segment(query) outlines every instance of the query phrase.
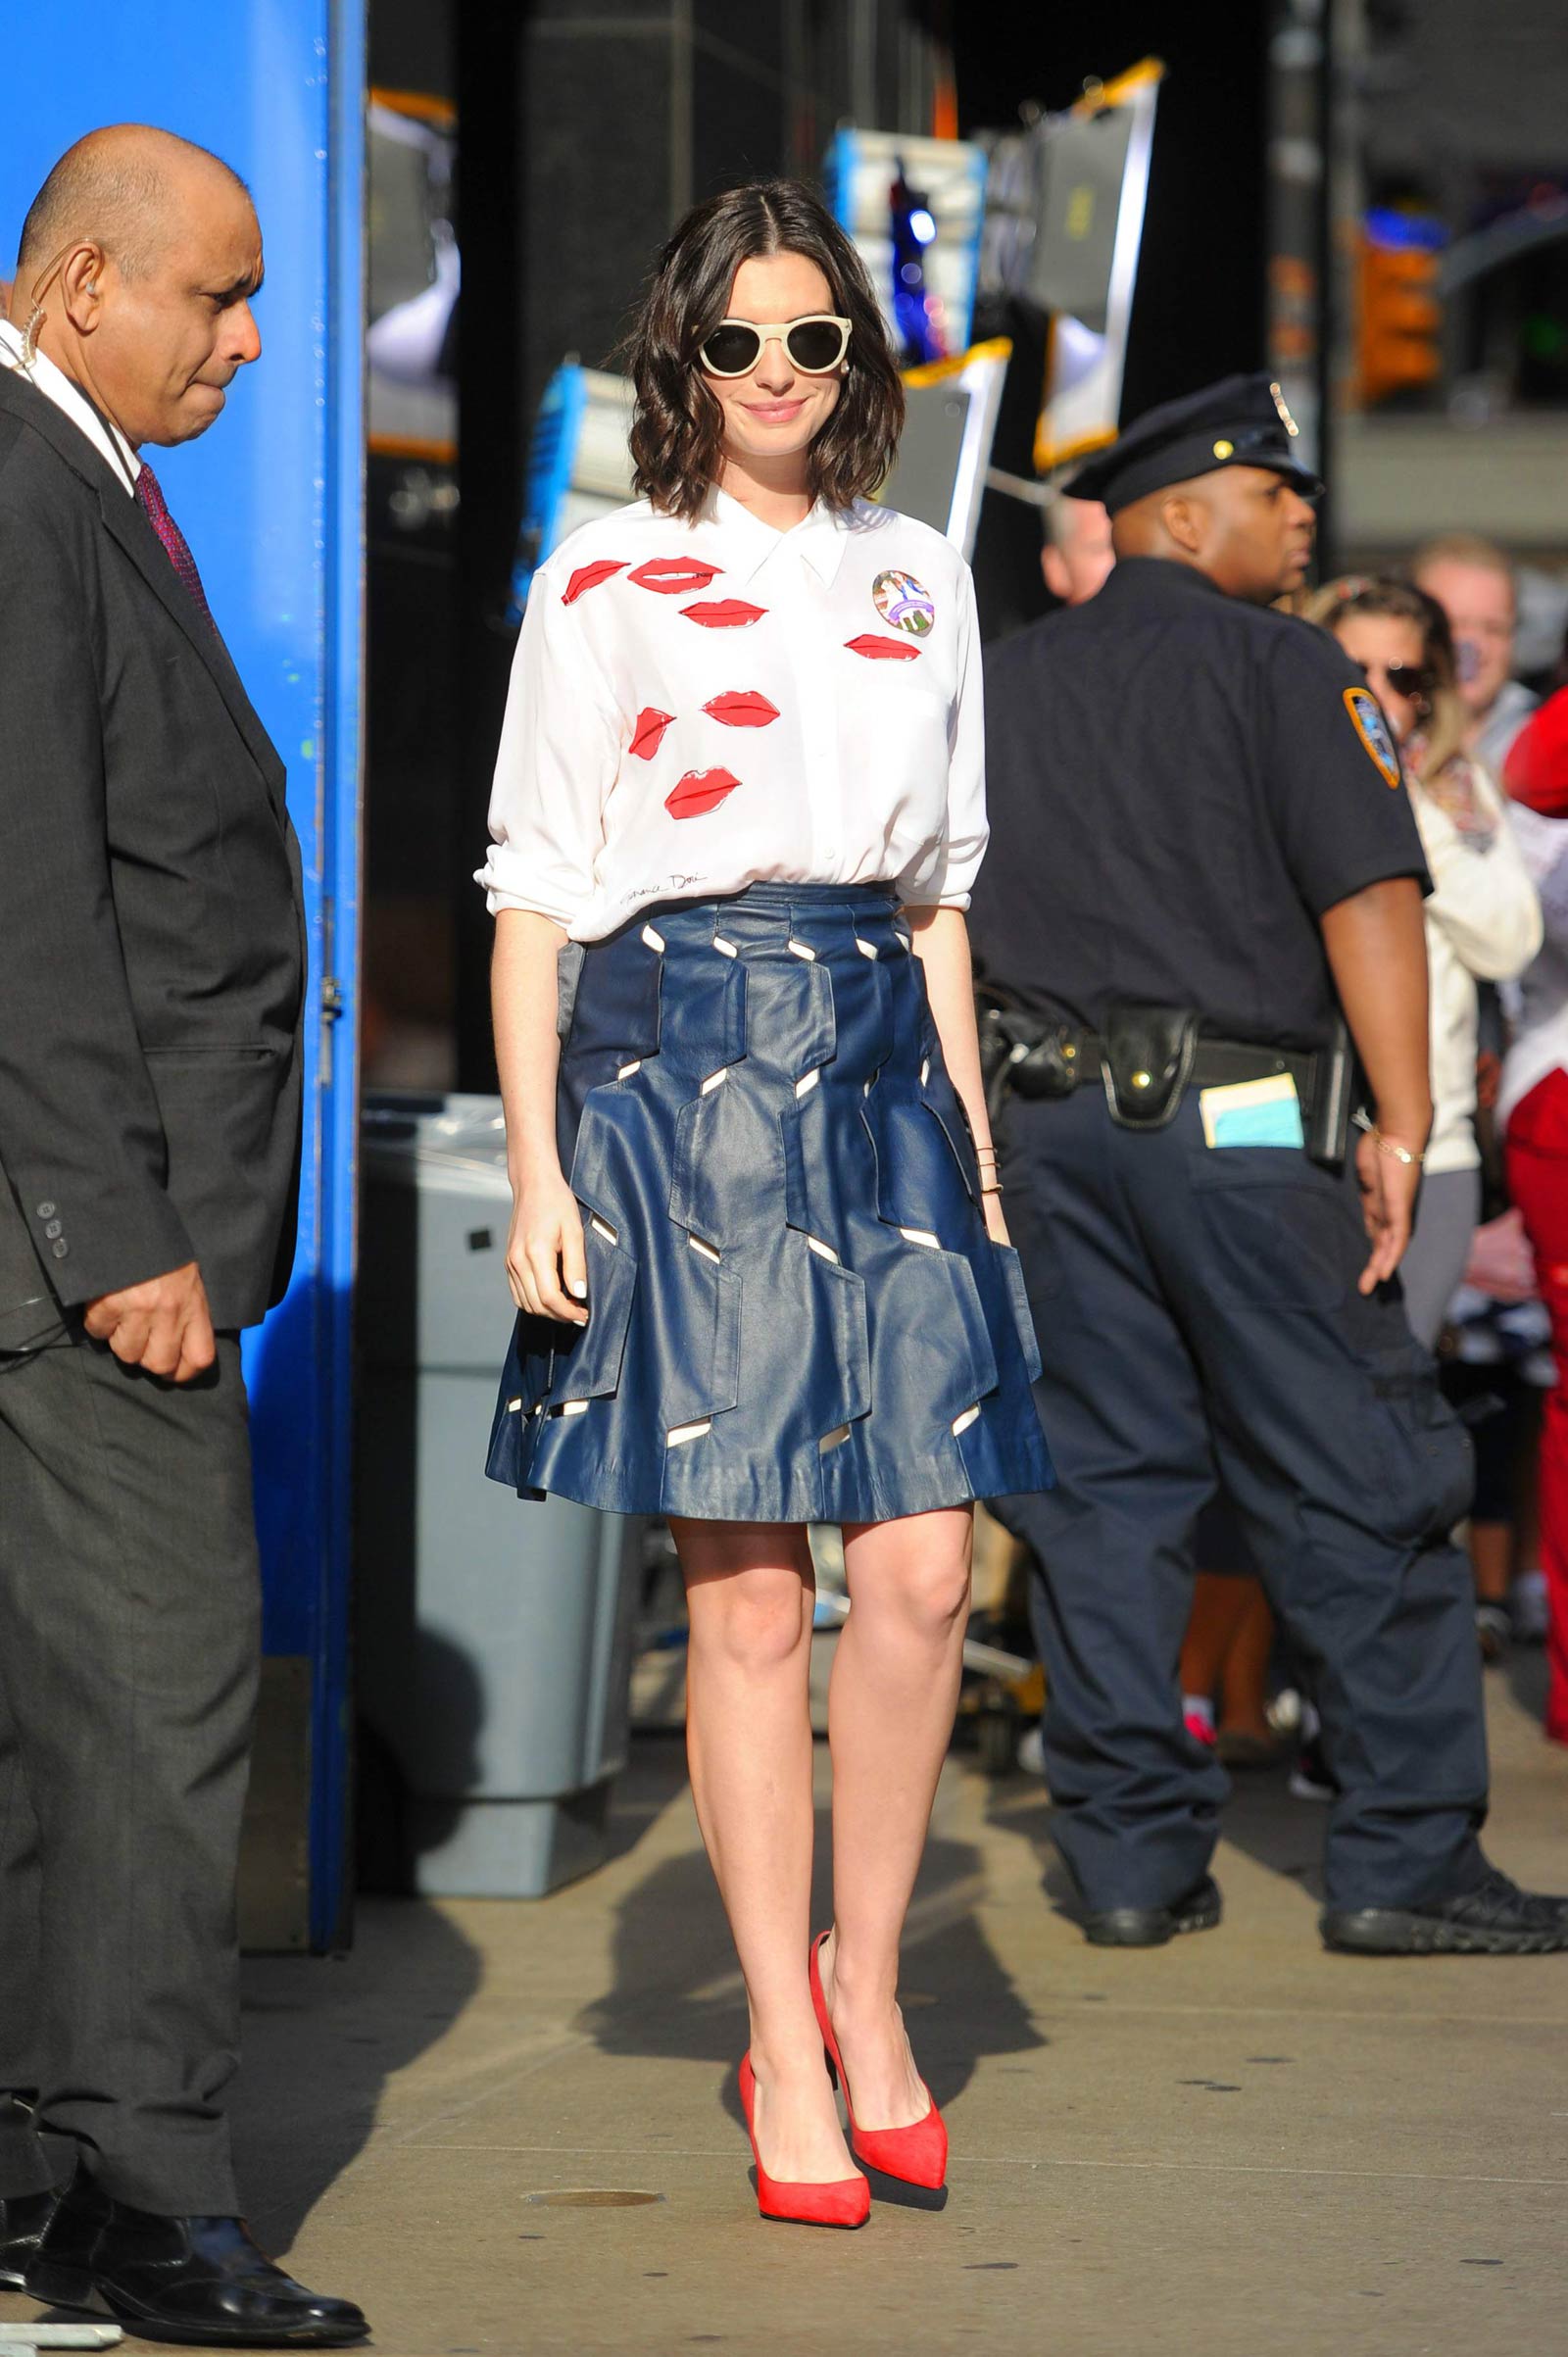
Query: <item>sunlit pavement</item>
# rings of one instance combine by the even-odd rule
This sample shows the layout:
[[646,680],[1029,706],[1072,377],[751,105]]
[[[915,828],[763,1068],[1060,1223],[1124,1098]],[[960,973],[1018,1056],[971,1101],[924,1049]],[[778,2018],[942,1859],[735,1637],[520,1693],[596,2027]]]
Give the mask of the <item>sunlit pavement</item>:
[[[992,1785],[963,1754],[949,1762],[906,1944],[906,2002],[918,2056],[953,2133],[949,2200],[940,2214],[876,2201],[869,2228],[852,2236],[760,2223],[733,2087],[745,2023],[738,1982],[693,1822],[676,1737],[643,1737],[619,1795],[617,1855],[604,1871],[541,1903],[368,1901],[347,1963],[252,1962],[239,2150],[255,2232],[312,2284],[362,2300],[387,2357],[600,2352],[651,2357],[703,2346],[786,2357],[975,2348],[1059,2357],[1221,2357],[1260,2351],[1556,2357],[1566,2344],[1562,2224],[1568,2178],[1568,1958],[1376,1962],[1325,1956],[1315,1937],[1319,1808],[1291,1800],[1275,1774],[1239,1782],[1217,1866],[1228,1910],[1222,1928],[1152,1952],[1091,1950],[1057,1906],[1041,1788],[1018,1777]],[[1489,1675],[1497,1786],[1490,1848],[1523,1882],[1568,1889],[1568,1754],[1546,1746],[1501,1672]],[[38,2312],[0,2294],[0,2326]]]

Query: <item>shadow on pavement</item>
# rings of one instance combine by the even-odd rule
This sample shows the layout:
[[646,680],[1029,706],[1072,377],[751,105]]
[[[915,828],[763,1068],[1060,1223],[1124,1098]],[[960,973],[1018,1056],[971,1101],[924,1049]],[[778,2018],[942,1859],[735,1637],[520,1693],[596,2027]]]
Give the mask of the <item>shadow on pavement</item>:
[[418,1900],[377,1898],[361,1903],[354,1950],[346,1959],[249,1958],[242,1967],[244,2062],[232,2112],[242,2199],[259,2239],[268,2247],[285,2250],[314,2207],[368,2141],[385,2083],[440,2038],[472,1997],[480,1981],[481,1957],[461,1932],[433,1906]]
[[1506,1656],[1505,1674],[1512,1696],[1522,1709],[1540,1725],[1544,1726],[1549,1675],[1546,1649],[1544,1644],[1515,1644]]
[[[576,2024],[607,2053],[738,2064],[749,2034],[744,1989],[720,1902],[705,1856],[697,1849],[658,1865],[621,1902],[613,1934],[613,1986],[579,2016]],[[982,2056],[1029,2051],[1044,2044],[973,1915],[981,1888],[981,1857],[970,1844],[935,1839],[927,1846],[905,1937],[902,1995],[919,2066],[940,2105],[961,2092]],[[818,1810],[812,1923],[824,1927],[831,1919],[831,1853],[827,1812]],[[726,2091],[727,2108],[740,2119],[732,2081]]]

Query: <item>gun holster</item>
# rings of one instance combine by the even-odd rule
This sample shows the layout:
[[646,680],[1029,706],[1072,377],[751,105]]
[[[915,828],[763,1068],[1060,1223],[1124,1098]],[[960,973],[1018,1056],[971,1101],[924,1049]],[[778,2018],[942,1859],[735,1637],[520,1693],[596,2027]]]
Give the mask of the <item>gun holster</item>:
[[1194,1066],[1201,1017],[1190,1008],[1121,1005],[1107,1010],[1102,1045],[1102,1071],[1111,1120],[1121,1127],[1154,1131],[1168,1125],[1175,1116]]

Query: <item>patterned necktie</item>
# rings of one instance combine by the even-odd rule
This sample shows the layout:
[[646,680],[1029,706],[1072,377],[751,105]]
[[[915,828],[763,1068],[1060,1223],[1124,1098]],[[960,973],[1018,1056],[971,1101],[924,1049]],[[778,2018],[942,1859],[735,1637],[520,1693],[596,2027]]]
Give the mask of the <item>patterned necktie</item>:
[[192,553],[177,523],[172,516],[153,470],[143,462],[136,479],[135,497],[166,551],[176,574],[211,627],[216,628]]

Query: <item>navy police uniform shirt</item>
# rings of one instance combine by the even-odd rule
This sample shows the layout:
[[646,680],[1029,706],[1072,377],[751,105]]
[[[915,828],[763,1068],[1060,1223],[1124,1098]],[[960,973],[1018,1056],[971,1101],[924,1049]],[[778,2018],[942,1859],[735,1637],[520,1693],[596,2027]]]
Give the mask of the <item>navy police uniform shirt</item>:
[[970,919],[979,972],[1027,1008],[1101,1029],[1113,1003],[1194,1007],[1209,1035],[1275,1046],[1315,1046],[1326,1040],[1337,1006],[1318,921],[1337,903],[1381,880],[1411,875],[1429,889],[1419,837],[1394,745],[1376,700],[1334,640],[1311,625],[1230,597],[1200,572],[1174,560],[1121,560],[1094,600],[1039,623],[986,653],[986,730],[991,847],[974,891]]

